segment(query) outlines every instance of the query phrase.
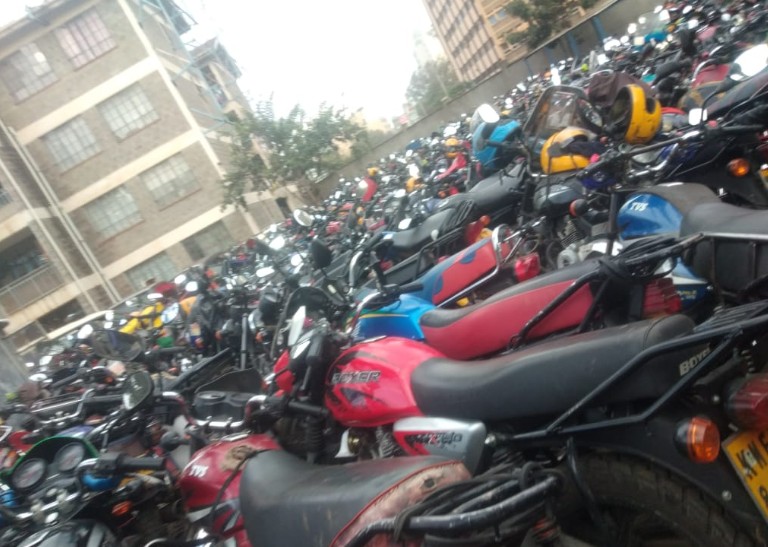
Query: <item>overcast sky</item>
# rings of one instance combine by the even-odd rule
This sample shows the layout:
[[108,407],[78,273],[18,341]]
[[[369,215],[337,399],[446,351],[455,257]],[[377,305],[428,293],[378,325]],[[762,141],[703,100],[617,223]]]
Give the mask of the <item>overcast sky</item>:
[[[244,72],[239,84],[253,99],[264,98],[273,93],[278,112],[284,112],[298,102],[311,110],[322,101],[352,109],[363,107],[368,118],[395,116],[401,113],[405,90],[416,64],[412,49],[414,32],[429,30],[430,24],[422,0],[323,0],[176,0],[199,22],[194,34],[200,42],[216,33]],[[0,26],[24,15],[24,5],[38,5],[42,0],[1,0]]]

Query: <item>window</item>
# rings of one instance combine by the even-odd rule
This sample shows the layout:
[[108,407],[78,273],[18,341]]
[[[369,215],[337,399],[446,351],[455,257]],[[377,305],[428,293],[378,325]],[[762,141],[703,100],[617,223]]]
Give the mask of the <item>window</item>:
[[95,10],[92,8],[60,28],[55,32],[61,46],[67,56],[75,67],[80,67],[115,47],[115,43],[104,23]]
[[43,89],[55,82],[57,78],[45,56],[33,42],[22,46],[19,50],[0,62],[0,77],[16,101],[21,101]]
[[119,138],[123,138],[158,119],[158,116],[141,87],[137,84],[115,95],[100,104],[99,109],[113,132]]
[[214,254],[229,246],[232,242],[232,237],[222,222],[218,222],[186,239],[182,243],[193,261],[197,261]]
[[176,155],[143,173],[141,177],[160,208],[162,208],[187,195],[199,187],[198,183],[189,166],[181,155]]
[[136,224],[142,220],[141,215],[132,195],[125,188],[121,186],[88,204],[85,209],[86,216],[96,232],[97,232],[105,239],[126,229]]
[[157,282],[166,281],[171,279],[177,274],[177,269],[167,253],[163,252],[156,255],[150,259],[127,271],[126,274],[130,282],[137,291]]
[[76,118],[69,122],[48,133],[42,138],[49,150],[58,168],[62,171],[66,170],[84,161],[99,152],[100,148],[90,129],[82,118]]

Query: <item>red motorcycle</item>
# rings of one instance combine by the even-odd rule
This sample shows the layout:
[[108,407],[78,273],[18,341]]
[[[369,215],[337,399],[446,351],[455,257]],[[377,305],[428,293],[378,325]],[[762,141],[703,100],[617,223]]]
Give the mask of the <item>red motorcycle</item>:
[[[762,373],[768,343],[768,303],[760,302],[720,311],[699,327],[684,315],[672,315],[548,340],[492,358],[469,363],[450,359],[434,348],[412,340],[394,338],[374,339],[348,347],[347,338],[318,317],[309,321],[301,310],[293,326],[289,352],[276,372],[277,391],[265,399],[263,408],[281,416],[272,425],[286,448],[315,462],[429,454],[461,459],[473,475],[499,463],[534,459],[554,469],[564,464],[575,476],[572,493],[582,501],[571,509],[575,520],[595,525],[618,541],[620,530],[628,530],[630,545],[660,536],[690,545],[752,544],[765,533],[766,509],[759,496],[760,472],[751,462],[764,453],[749,446],[768,426],[768,374]],[[647,274],[683,249],[666,243],[643,254],[614,262],[628,268],[643,265]],[[664,494],[670,491],[680,492],[684,499],[696,499],[703,512],[681,514],[679,501]],[[464,340],[470,345],[477,333],[464,331]],[[730,435],[721,446],[721,435]],[[584,541],[596,539],[586,533]]]

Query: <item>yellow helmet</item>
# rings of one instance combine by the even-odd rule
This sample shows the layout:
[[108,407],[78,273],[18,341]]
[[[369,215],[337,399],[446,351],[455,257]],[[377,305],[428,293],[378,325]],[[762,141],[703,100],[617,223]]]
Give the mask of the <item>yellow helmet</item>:
[[620,89],[608,115],[608,127],[615,138],[621,138],[628,144],[644,144],[650,141],[656,134],[661,126],[662,116],[661,106],[658,100],[652,97],[648,97],[643,87],[636,84],[630,84]]
[[587,130],[578,127],[567,127],[551,135],[544,144],[541,151],[540,160],[542,171],[547,174],[554,174],[562,172],[582,169],[589,165],[589,159],[585,156],[571,153],[567,149],[568,145],[574,141],[579,139],[589,141],[595,136]]
[[446,150],[445,155],[449,158],[455,158],[458,154],[461,147],[461,144],[458,138],[450,137],[445,141],[444,145]]
[[379,172],[379,168],[375,166],[371,166],[367,168],[367,172],[368,176],[373,177],[375,177]]

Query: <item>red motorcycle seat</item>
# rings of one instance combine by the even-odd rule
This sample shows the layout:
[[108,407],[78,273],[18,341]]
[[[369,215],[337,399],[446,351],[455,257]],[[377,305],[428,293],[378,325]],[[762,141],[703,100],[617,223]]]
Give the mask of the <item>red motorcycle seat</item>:
[[[287,546],[322,547],[335,544],[334,538],[343,533],[349,532],[367,516],[372,516],[374,521],[393,516],[406,507],[447,483],[467,478],[469,474],[462,463],[434,456],[381,459],[341,465],[323,466],[309,463],[284,451],[271,451],[258,454],[247,463],[240,482],[240,503],[249,541],[253,547],[283,547]],[[411,498],[402,500],[397,488],[413,478],[417,484],[408,484],[407,494]],[[398,499],[406,503],[397,503],[392,494],[398,494]]]
[[[424,313],[420,319],[420,325],[427,343],[452,359],[465,360],[503,351],[526,323],[555,298],[565,291],[576,279],[599,268],[597,261],[588,261],[583,263],[542,275],[504,290],[478,304],[456,309],[435,309]],[[585,285],[529,333],[531,339],[576,326],[580,323],[592,302],[592,294],[589,286]]]
[[[643,350],[660,343],[690,333],[695,323],[687,316],[676,315],[557,339],[488,360],[469,363],[440,358],[427,359],[416,368],[411,377],[411,387],[417,406],[424,415],[473,420],[517,420],[536,421],[557,415],[577,402]],[[595,406],[614,401],[633,401],[657,396],[680,377],[680,364],[701,352],[701,347],[671,352],[655,358],[610,391],[610,400],[602,398]]]

